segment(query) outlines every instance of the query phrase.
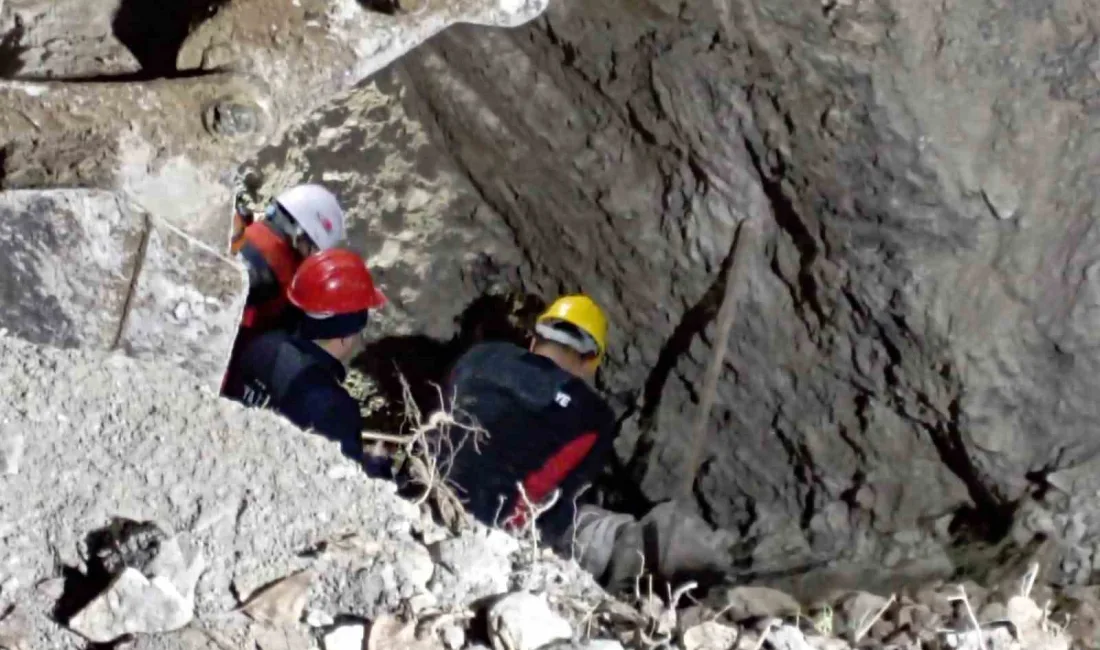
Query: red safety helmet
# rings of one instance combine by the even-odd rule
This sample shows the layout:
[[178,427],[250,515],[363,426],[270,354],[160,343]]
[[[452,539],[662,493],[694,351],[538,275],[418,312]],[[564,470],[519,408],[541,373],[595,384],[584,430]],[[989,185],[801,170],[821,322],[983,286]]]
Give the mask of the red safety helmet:
[[290,302],[308,314],[319,316],[326,316],[355,313],[378,308],[386,303],[387,299],[375,286],[371,275],[363,259],[356,253],[348,249],[332,248],[311,255],[299,267],[288,289],[287,295]]

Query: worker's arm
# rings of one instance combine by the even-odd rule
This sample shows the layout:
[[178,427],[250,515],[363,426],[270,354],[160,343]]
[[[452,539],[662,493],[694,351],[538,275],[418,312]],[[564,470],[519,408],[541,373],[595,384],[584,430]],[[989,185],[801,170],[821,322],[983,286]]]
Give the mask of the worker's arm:
[[[286,399],[281,409],[288,418],[300,426],[339,443],[343,454],[357,463],[363,464],[363,451],[361,438],[362,420],[357,402],[348,394],[332,384],[331,380],[320,375],[316,380],[309,376],[312,372],[294,382],[292,391],[293,398]],[[318,376],[324,371],[317,370]]]

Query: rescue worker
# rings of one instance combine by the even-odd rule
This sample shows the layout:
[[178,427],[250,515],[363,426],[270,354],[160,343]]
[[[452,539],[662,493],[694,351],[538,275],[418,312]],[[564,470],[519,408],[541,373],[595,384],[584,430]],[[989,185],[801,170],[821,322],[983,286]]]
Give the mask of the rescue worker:
[[[577,505],[578,495],[612,457],[616,423],[612,410],[591,386],[607,347],[608,321],[599,306],[586,295],[571,295],[556,300],[537,320],[528,350],[508,343],[482,343],[470,349],[454,366],[449,383],[456,417],[469,417],[489,434],[476,446],[456,438],[449,447],[459,447],[449,475],[470,513],[484,523],[514,529],[524,526],[531,511],[520,494],[519,483],[532,506],[542,504],[558,490],[557,502],[536,520],[543,542],[564,555],[573,557],[611,591],[629,586],[643,568],[658,577],[677,584],[691,579],[702,583],[722,581],[732,567],[731,555],[737,536],[714,528],[675,502],[659,504],[641,519],[589,505]],[[460,428],[451,428],[452,436],[466,435]]]
[[346,249],[333,248],[313,255],[304,261],[291,281],[287,294],[289,301],[304,313],[294,332],[276,330],[260,335],[245,344],[230,369],[226,384],[225,395],[249,406],[273,408],[298,426],[339,442],[345,455],[359,462],[363,460],[361,437],[362,426],[359,405],[342,386],[346,373],[346,365],[363,350],[362,332],[368,324],[370,311],[383,306],[387,300],[375,286],[366,264],[358,254]]
[[528,514],[516,485],[522,482],[528,501],[538,505],[560,489],[557,504],[536,521],[545,540],[556,540],[565,536],[573,520],[573,502],[579,491],[599,473],[611,452],[616,423],[612,410],[591,386],[606,349],[607,319],[598,305],[586,295],[570,295],[556,300],[537,320],[529,349],[501,341],[475,345],[456,362],[449,380],[455,414],[469,417],[488,432],[488,440],[475,447],[471,444],[461,444],[448,478],[462,490],[468,512],[485,523],[521,527]]
[[249,292],[241,327],[254,333],[290,325],[286,320],[287,310],[286,289],[302,261],[315,252],[329,249],[339,244],[345,237],[345,217],[337,199],[329,190],[317,184],[306,184],[293,187],[279,194],[265,211],[263,219],[254,220],[248,210],[238,201],[235,217],[235,229],[231,249],[243,258],[249,272]]

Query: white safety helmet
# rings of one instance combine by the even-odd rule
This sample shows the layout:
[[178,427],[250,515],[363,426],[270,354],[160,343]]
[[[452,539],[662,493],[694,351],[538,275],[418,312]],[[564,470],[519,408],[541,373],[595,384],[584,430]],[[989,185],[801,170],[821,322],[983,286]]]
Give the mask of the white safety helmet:
[[336,197],[324,187],[316,184],[304,184],[290,188],[277,196],[275,202],[295,221],[318,248],[323,251],[334,247],[345,238],[345,217]]

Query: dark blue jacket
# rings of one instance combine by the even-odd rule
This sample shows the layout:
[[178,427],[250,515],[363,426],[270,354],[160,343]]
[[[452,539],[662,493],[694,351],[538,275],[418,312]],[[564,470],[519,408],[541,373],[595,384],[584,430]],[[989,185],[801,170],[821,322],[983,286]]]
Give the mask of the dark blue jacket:
[[[553,544],[559,541],[573,522],[574,500],[582,487],[594,480],[611,455],[615,427],[614,414],[604,400],[584,381],[561,369],[551,360],[508,343],[484,343],[471,348],[456,364],[450,376],[449,394],[454,396],[453,406],[459,419],[480,424],[489,435],[476,449],[469,439],[459,449],[449,475],[471,514],[488,524],[509,522],[521,504],[516,483],[523,482],[532,501],[541,501],[558,489],[561,493],[556,506],[537,520],[544,539]],[[452,428],[452,443],[461,444],[462,431]],[[522,517],[511,520],[511,524],[522,524]]]
[[230,368],[224,392],[225,396],[249,406],[270,408],[279,412],[301,428],[308,429],[340,443],[342,453],[362,464],[363,456],[361,437],[362,421],[358,404],[341,385],[347,373],[342,363],[314,343],[281,331],[276,331],[259,336],[245,343]]

